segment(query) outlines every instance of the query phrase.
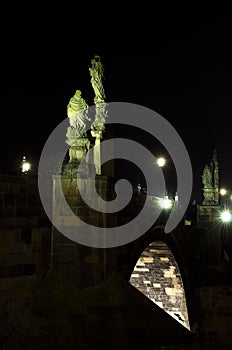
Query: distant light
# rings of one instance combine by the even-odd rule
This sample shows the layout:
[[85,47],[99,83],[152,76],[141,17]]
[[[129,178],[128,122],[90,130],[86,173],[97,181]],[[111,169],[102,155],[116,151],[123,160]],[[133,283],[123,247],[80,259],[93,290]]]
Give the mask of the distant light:
[[185,220],[184,223],[185,226],[191,226],[192,223],[191,220]]
[[161,157],[157,159],[157,163],[159,167],[163,167],[164,166],[166,162],[165,158]]
[[223,189],[220,189],[220,193],[222,196],[226,195],[227,191],[225,188],[221,188]]
[[166,199],[160,199],[160,204],[161,208],[166,209],[170,209],[172,206],[172,201],[170,199],[164,198]]
[[232,218],[231,212],[227,210],[226,210],[222,212],[221,211],[220,217],[223,223],[224,222],[230,222]]
[[26,161],[26,157],[24,156],[23,155],[22,166],[22,171],[23,173],[27,173],[31,168],[31,164],[30,163]]
[[25,162],[24,164],[23,162],[22,171],[23,172],[28,172],[30,170],[31,166],[29,162]]
[[138,193],[140,193],[140,192],[142,188],[139,182],[137,186]]

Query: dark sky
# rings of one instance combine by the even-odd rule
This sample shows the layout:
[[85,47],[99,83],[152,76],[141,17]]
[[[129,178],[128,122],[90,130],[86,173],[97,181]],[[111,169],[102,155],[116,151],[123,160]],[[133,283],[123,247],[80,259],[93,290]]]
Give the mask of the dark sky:
[[192,162],[194,178],[194,190],[197,197],[200,192],[200,177],[204,164],[211,160],[213,149],[218,149],[221,172],[221,184],[232,188],[231,178],[232,172],[231,165],[232,69],[232,17],[225,11],[224,15],[216,14],[212,16],[201,15],[197,17],[185,16],[159,18],[158,13],[146,32],[140,32],[138,21],[135,30],[128,25],[127,30],[111,33],[94,32],[88,37],[82,34],[81,29],[67,34],[62,33],[63,28],[34,32],[32,27],[18,28],[11,34],[7,34],[2,40],[0,109],[1,117],[1,154],[0,173],[12,173],[18,168],[23,155],[33,162],[38,162],[43,145],[53,129],[67,116],[66,111],[67,103],[77,89],[82,90],[83,96],[89,105],[93,104],[93,95],[88,68],[91,60],[95,54],[100,55],[105,71],[105,89],[107,102],[129,102],[143,105],[156,111],[168,120],[178,132],[185,144]]

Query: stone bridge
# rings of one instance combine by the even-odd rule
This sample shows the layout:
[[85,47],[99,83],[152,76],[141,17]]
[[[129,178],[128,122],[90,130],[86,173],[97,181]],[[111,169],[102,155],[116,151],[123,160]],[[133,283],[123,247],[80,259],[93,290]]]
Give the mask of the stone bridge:
[[[225,349],[231,347],[232,299],[231,266],[230,256],[224,253],[230,251],[230,236],[228,232],[222,241],[221,226],[199,227],[196,220],[199,210],[198,206],[189,206],[185,216],[176,229],[168,235],[164,233],[165,218],[162,214],[152,228],[142,236],[130,243],[113,248],[94,248],[75,243],[64,236],[49,222],[40,203],[36,178],[1,176],[0,182],[1,190],[0,196],[1,222],[0,228],[1,262],[0,296],[1,340],[2,349],[31,349],[32,343],[34,349],[92,349],[96,348],[109,349],[144,349],[148,347],[159,349]],[[88,221],[105,222],[104,214],[95,213],[81,203],[76,186],[67,176],[63,178],[63,192],[74,213]],[[117,218],[116,223],[127,222],[138,210],[136,197],[124,212]],[[109,185],[104,177],[100,178],[95,182],[100,195],[107,196]],[[184,225],[186,217],[192,225]],[[56,177],[54,177],[54,194],[56,190]]]

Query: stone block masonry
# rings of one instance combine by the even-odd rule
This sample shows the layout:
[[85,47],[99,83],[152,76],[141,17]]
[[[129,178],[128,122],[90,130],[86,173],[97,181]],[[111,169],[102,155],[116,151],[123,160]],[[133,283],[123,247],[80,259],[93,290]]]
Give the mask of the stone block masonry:
[[37,178],[28,176],[16,176],[0,175],[0,342],[1,346],[17,325],[40,284],[40,282],[50,267],[51,245],[51,224],[45,214],[41,204],[38,189]]

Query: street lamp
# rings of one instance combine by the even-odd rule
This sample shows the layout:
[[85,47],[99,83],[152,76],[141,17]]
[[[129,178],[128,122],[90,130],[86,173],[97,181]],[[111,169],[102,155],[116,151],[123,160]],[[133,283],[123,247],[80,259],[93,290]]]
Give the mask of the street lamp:
[[163,167],[165,165],[166,161],[166,159],[162,157],[160,157],[157,159],[157,163],[159,167]]
[[227,190],[225,188],[221,188],[220,190],[220,194],[223,196],[225,196],[227,194]]
[[232,220],[232,216],[230,211],[229,210],[225,210],[221,212],[220,215],[221,221],[225,223],[230,222]]
[[27,157],[23,156],[22,165],[22,173],[23,173],[27,174],[30,169],[31,169],[31,165],[27,160],[26,162],[26,158]]
[[[166,192],[165,199],[162,199],[160,203],[161,208],[165,209],[169,209],[171,208],[173,204],[171,200],[168,198],[168,194]],[[158,159],[157,157],[157,162],[158,166],[162,168],[163,167],[164,167],[166,163],[166,159],[163,157],[159,157]],[[178,200],[177,194],[176,193],[175,200]]]
[[172,200],[171,200],[167,198],[162,199],[161,197],[160,202],[160,207],[164,209],[169,209],[171,208],[173,204]]
[[225,188],[221,188],[219,192],[220,194],[220,203],[222,206],[231,208],[232,195],[230,190],[228,190]]

